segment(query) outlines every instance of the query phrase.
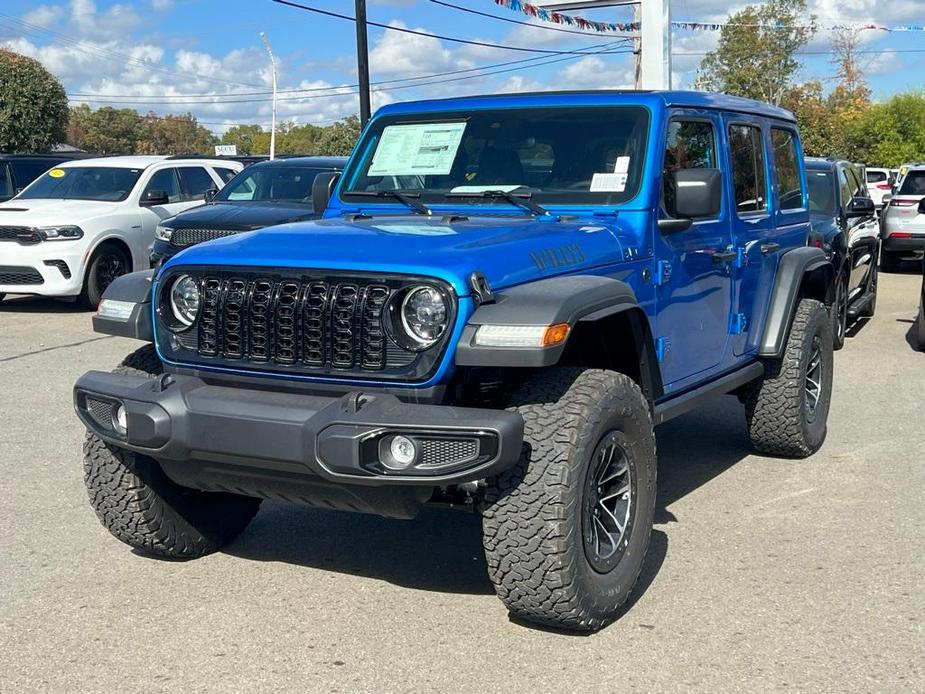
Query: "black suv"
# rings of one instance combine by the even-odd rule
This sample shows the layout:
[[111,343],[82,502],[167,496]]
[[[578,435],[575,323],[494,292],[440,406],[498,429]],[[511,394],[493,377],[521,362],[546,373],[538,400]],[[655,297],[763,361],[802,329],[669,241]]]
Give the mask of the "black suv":
[[151,255],[151,266],[157,267],[182,249],[202,242],[284,223],[314,219],[319,216],[312,207],[312,184],[317,174],[341,172],[346,162],[345,157],[293,157],[255,163],[241,171],[218,192],[212,191],[206,194],[206,204],[183,212],[162,222],[157,228]]
[[809,243],[823,249],[833,264],[836,279],[835,298],[832,311],[834,347],[838,350],[843,346],[849,320],[864,316],[871,317],[875,313],[876,303],[880,233],[874,203],[869,194],[864,176],[856,164],[835,158],[807,158],[805,162],[810,200],[810,215],[812,227]]
[[47,170],[63,162],[86,157],[91,155],[80,153],[18,154],[0,154],[0,202],[8,201]]

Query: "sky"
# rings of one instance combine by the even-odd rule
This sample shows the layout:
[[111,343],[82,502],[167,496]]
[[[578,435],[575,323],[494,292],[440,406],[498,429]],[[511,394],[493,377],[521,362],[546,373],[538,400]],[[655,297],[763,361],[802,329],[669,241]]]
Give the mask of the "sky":
[[[328,124],[357,112],[355,34],[354,22],[315,14],[267,0],[136,0],[132,2],[4,0],[0,7],[0,45],[38,59],[63,82],[73,105],[128,107],[161,115],[190,112],[217,134],[236,124],[257,124],[269,129],[271,70],[259,33],[264,31],[277,57],[280,98],[277,115],[281,122]],[[633,86],[633,57],[613,34],[580,35],[550,29],[556,25],[534,21],[486,0],[439,0],[492,15],[477,16],[432,0],[368,0],[368,19],[386,25],[500,46],[470,45],[374,27],[369,28],[370,70],[374,86],[373,107],[396,101],[470,94],[563,89],[624,88]],[[925,89],[925,78],[918,66],[925,57],[925,32],[894,33],[862,32],[865,74],[877,100],[898,92]],[[925,24],[925,0],[808,0],[820,24],[871,22],[884,25]],[[703,53],[714,47],[719,32],[674,31],[673,87],[691,87]],[[720,22],[747,3],[671,0],[674,21]],[[830,33],[822,30],[804,50],[801,79],[833,80]],[[296,0],[301,4],[353,16],[353,0]],[[630,10],[614,8],[574,13],[601,21],[630,21]],[[526,21],[533,27],[502,20]]]

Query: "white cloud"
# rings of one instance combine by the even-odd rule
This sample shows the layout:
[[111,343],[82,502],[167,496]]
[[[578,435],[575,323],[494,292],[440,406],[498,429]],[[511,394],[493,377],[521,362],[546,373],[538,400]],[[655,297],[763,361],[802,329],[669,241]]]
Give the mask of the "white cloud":
[[63,8],[59,6],[41,5],[23,16],[23,22],[44,28],[48,28],[60,20],[64,14]]
[[172,9],[173,5],[173,0],[151,0],[152,8],[156,11],[166,11]]

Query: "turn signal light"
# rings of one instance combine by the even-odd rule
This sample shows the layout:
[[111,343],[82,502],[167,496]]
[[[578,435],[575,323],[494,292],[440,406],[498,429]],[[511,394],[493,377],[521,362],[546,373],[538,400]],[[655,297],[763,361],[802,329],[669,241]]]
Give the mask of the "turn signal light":
[[569,332],[569,326],[567,322],[547,327],[541,344],[544,347],[554,346],[565,342]]

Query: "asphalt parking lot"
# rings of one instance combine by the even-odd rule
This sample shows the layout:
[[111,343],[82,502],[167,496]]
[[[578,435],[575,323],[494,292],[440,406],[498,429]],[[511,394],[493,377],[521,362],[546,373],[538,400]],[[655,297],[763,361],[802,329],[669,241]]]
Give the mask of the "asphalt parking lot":
[[315,692],[776,691],[925,692],[925,486],[923,404],[925,397],[925,354],[914,352],[907,339],[918,303],[919,276],[910,272],[881,276],[878,312],[836,356],[836,378],[827,445],[805,462],[767,459],[750,454],[741,407],[732,397],[660,428],[660,483],[655,532],[645,573],[623,618],[597,635],[573,637],[511,622],[486,578],[477,517],[449,511],[429,511],[413,521],[394,521],[266,503],[250,528],[224,552],[192,562],[157,561],[136,555],[101,528],[85,498],[80,451],[84,431],[71,410],[71,384],[85,370],[110,368],[138,343],[91,333],[89,314],[66,302],[8,297],[0,310],[0,692]]

